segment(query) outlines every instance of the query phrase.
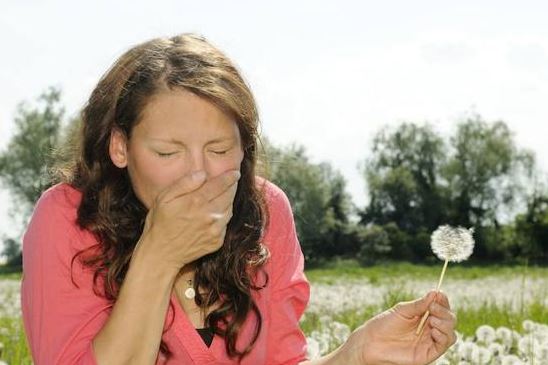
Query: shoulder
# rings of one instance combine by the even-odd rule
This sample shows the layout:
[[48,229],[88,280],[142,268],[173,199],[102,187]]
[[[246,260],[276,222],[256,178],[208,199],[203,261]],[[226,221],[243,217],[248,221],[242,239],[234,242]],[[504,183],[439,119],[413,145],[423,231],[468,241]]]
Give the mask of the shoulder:
[[62,183],[53,186],[43,192],[35,205],[33,213],[23,238],[25,244],[34,246],[43,241],[49,239],[51,244],[62,245],[61,241],[69,237],[73,237],[79,230],[78,226],[76,222],[78,209],[81,199],[81,193],[73,187],[66,183]]
[[265,203],[268,216],[263,237],[263,243],[265,243],[273,256],[282,253],[293,252],[298,245],[296,237],[296,230],[291,207],[288,197],[282,189],[273,183],[263,178],[257,178],[258,189],[262,193]]
[[49,188],[42,193],[35,206],[35,213],[45,210],[56,212],[63,212],[69,215],[75,215],[81,200],[82,193],[67,183],[59,183]]
[[291,219],[292,221],[292,211],[290,202],[284,191],[274,183],[262,177],[256,177],[256,184],[264,199],[268,212],[270,221],[275,221]]

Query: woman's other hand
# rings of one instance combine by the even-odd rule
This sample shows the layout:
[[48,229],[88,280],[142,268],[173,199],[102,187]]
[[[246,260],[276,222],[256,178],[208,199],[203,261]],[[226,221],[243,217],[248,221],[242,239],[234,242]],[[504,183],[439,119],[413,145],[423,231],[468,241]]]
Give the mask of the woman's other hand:
[[[424,297],[413,301],[399,303],[392,308],[372,318],[354,332],[346,343],[342,346],[341,350],[350,352],[354,364],[365,364],[369,365],[384,364],[413,365],[430,363],[442,355],[452,345],[456,342],[456,317],[451,311],[447,296],[441,292],[431,291]],[[429,309],[430,314],[421,334],[417,336],[415,333],[422,316]]]

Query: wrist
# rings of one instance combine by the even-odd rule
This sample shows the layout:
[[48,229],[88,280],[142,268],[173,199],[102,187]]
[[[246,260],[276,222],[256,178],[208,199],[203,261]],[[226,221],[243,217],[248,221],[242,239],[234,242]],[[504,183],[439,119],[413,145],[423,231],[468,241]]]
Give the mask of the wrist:
[[158,279],[172,280],[174,281],[180,269],[180,267],[171,264],[164,259],[157,249],[154,249],[153,246],[147,243],[149,239],[148,237],[141,237],[141,238],[135,247],[131,258],[130,267],[134,267],[140,270],[154,272]]
[[[363,324],[362,326],[353,331],[345,342],[337,349],[338,353],[338,360],[336,364],[366,365],[370,365],[370,359],[366,359],[364,355],[368,341],[364,341]],[[338,362],[340,358],[340,362]]]
[[352,342],[347,341],[336,349],[330,353],[324,356],[319,359],[315,360],[305,363],[307,365],[363,365],[359,360],[356,349],[353,346]]

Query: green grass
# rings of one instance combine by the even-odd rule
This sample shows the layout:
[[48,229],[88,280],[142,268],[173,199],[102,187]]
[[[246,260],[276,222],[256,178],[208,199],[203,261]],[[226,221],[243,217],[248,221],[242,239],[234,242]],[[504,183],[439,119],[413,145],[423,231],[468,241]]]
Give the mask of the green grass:
[[[341,260],[330,264],[325,267],[306,270],[307,278],[313,283],[320,283],[329,284],[341,280],[362,280],[366,278],[374,285],[384,279],[390,279],[404,276],[409,279],[423,279],[436,280],[440,275],[443,264],[440,260],[440,265],[416,265],[409,263],[397,263],[389,262],[369,267],[361,267],[355,260]],[[548,277],[548,267],[528,266],[484,265],[476,265],[450,264],[445,278],[476,279],[492,276],[502,276],[507,277],[524,276],[528,278]]]
[[4,343],[4,348],[1,354],[0,359],[5,361],[10,365],[15,364],[28,365],[32,364],[32,359],[27,344],[26,338],[24,334],[23,323],[21,318],[0,318],[0,328],[5,328],[9,331],[7,336],[0,333],[0,343]]
[[16,272],[18,273],[0,273],[0,280],[21,280],[22,274],[21,272]]

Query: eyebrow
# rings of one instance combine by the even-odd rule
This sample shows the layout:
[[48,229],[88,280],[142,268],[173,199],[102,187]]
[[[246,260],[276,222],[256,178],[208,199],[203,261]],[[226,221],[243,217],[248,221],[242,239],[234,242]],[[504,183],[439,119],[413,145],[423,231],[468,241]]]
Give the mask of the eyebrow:
[[[173,144],[182,146],[186,145],[181,141],[177,140],[173,138],[169,139],[157,138],[149,138],[153,141],[155,141]],[[224,142],[228,141],[232,141],[235,139],[232,137],[219,137],[221,138],[216,138],[208,141],[206,144],[212,144]]]

